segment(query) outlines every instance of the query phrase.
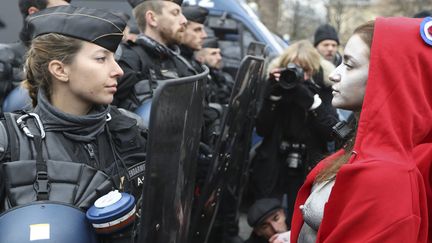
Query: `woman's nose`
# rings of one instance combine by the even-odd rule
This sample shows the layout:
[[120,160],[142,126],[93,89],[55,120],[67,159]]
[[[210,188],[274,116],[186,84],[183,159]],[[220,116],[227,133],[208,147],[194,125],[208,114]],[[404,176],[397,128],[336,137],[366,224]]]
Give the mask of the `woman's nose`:
[[329,80],[333,82],[340,82],[341,78],[341,75],[339,71],[340,66],[339,66],[331,72],[329,76]]
[[114,61],[114,65],[112,73],[112,75],[116,77],[120,77],[123,76],[124,73],[122,69],[117,63],[117,62]]

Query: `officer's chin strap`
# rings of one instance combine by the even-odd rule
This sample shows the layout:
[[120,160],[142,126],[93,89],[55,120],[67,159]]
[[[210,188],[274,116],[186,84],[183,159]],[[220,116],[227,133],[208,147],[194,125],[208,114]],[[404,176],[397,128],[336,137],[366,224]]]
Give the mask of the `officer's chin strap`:
[[[34,144],[36,152],[36,180],[34,184],[34,188],[37,194],[37,201],[44,200],[48,200],[50,187],[48,178],[46,161],[43,159],[42,150],[42,141],[45,137],[45,133],[42,122],[39,117],[36,113],[26,113],[18,118],[16,122],[17,122],[18,126],[23,130],[26,136],[34,140]],[[39,128],[40,134],[32,134],[27,126],[26,121],[29,118],[33,118],[36,122],[36,126]]]

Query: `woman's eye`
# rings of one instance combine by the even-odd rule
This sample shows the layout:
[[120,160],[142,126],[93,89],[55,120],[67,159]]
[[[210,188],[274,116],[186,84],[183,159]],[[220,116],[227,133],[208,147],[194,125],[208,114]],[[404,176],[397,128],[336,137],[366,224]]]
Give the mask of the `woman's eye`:
[[348,63],[344,63],[344,64],[347,68],[348,70],[353,68],[353,66],[352,65]]
[[106,57],[99,57],[95,59],[97,60],[96,61],[100,62],[104,62],[106,59]]

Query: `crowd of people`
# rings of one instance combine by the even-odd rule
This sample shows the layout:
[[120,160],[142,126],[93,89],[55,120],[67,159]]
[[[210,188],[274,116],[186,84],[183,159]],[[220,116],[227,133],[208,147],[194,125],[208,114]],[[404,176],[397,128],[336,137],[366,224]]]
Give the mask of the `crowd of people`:
[[[431,145],[432,91],[429,82],[432,72],[432,35],[432,17],[425,16],[380,18],[359,25],[347,42],[341,56],[339,49],[340,43],[336,29],[327,23],[318,27],[312,41],[301,40],[294,42],[268,65],[257,113],[254,119],[256,133],[263,138],[251,160],[249,187],[253,200],[246,219],[253,231],[246,243],[379,242],[432,242],[432,149]],[[217,37],[207,35],[206,24],[209,11],[204,7],[184,5],[181,0],[156,0],[130,1],[139,35],[125,37],[132,29],[125,14],[76,6],[65,0],[20,0],[19,5],[24,21],[19,42],[10,46],[21,64],[23,79],[18,85],[27,91],[32,107],[25,110],[4,113],[0,121],[0,210],[4,214],[39,201],[62,203],[85,211],[113,205],[123,199],[133,198],[126,218],[124,212],[120,227],[107,227],[97,220],[91,223],[98,234],[96,242],[137,242],[140,237],[140,213],[147,155],[149,127],[136,112],[144,104],[150,101],[163,82],[209,72],[204,89],[201,135],[196,141],[199,148],[193,167],[197,172],[192,184],[195,197],[203,189],[212,167],[211,162],[226,110],[232,98],[234,79],[223,71],[223,60]],[[241,242],[238,233],[238,221],[229,209],[236,208],[224,202],[222,195],[220,222],[223,237],[212,235],[208,242]],[[13,84],[1,89],[6,94],[14,88]],[[221,193],[230,193],[225,187]]]

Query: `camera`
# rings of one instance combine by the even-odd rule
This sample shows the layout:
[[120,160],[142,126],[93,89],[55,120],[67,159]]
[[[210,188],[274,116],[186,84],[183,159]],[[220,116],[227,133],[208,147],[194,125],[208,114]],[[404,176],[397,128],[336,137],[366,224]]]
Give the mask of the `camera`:
[[302,68],[297,65],[293,63],[289,63],[286,68],[285,68],[280,72],[280,76],[279,83],[281,88],[288,90],[294,88],[296,85],[304,80],[304,72]]
[[305,152],[306,148],[306,145],[301,143],[291,143],[284,141],[283,141],[280,146],[280,150],[285,157],[286,157],[285,161],[286,165],[290,168],[295,168],[293,169],[299,168],[302,166]]

